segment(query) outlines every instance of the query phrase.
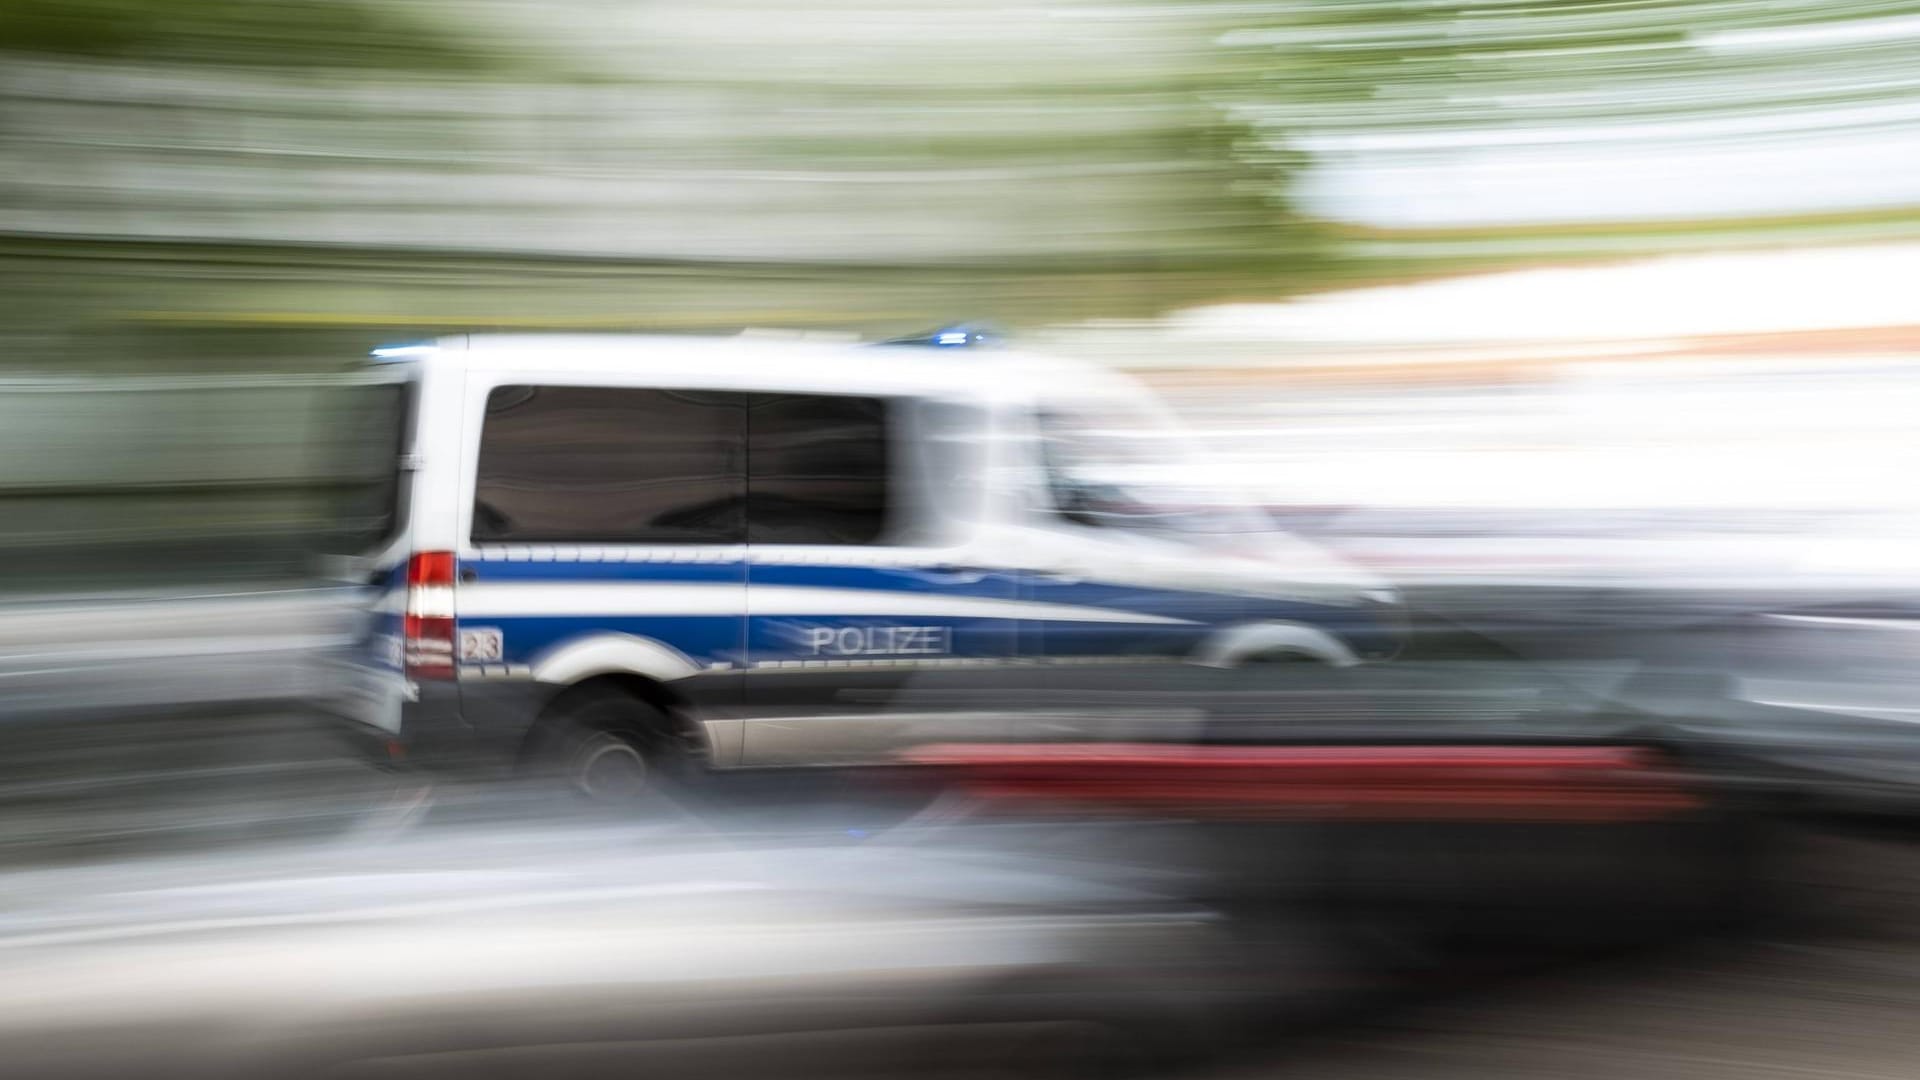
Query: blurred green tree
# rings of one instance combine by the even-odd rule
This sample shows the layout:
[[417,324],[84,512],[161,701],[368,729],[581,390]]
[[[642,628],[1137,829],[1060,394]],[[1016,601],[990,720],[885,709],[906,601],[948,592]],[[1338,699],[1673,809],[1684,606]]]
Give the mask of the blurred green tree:
[[482,71],[496,61],[461,40],[442,22],[417,18],[409,7],[354,0],[0,0],[0,51],[183,63]]

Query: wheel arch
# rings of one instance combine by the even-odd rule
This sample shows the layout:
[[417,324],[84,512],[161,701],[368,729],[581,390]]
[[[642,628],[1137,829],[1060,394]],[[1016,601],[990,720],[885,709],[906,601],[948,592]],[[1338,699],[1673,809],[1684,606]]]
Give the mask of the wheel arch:
[[1323,629],[1305,623],[1286,621],[1264,621],[1226,627],[1210,635],[1199,644],[1190,658],[1193,663],[1206,667],[1231,668],[1260,657],[1294,656],[1339,668],[1355,666],[1361,661],[1352,649],[1337,637]]
[[567,715],[578,703],[602,696],[617,696],[640,702],[667,718],[672,734],[692,741],[705,752],[712,751],[708,734],[694,715],[689,698],[674,685],[701,670],[692,660],[670,646],[653,639],[623,634],[597,634],[561,643],[535,659],[532,669],[533,680],[547,688],[518,752],[522,764],[538,751],[559,717]]

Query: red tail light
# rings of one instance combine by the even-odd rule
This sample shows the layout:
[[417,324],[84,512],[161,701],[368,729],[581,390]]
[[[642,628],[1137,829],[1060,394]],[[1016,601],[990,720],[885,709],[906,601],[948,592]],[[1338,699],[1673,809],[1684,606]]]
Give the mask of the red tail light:
[[453,679],[455,672],[454,610],[455,554],[445,551],[415,553],[408,562],[406,608],[404,619],[404,659],[407,676],[414,679]]

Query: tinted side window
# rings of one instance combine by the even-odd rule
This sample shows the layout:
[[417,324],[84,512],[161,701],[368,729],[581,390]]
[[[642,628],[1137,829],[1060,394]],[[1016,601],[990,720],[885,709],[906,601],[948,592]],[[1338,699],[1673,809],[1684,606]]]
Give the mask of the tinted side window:
[[879,541],[890,526],[890,448],[888,404],[882,399],[817,395],[769,395],[756,398],[749,424],[749,541],[764,543],[819,544],[865,544]]
[[745,536],[745,395],[644,389],[504,386],[490,393],[479,452],[473,537],[477,541],[649,543],[737,542]]

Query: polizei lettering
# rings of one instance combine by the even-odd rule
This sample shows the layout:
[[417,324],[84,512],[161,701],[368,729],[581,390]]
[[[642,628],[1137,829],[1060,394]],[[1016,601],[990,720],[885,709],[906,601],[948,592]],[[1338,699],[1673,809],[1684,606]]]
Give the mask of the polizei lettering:
[[867,656],[944,655],[951,652],[951,628],[938,626],[874,626],[852,627],[807,626],[798,629],[802,650],[811,656]]

